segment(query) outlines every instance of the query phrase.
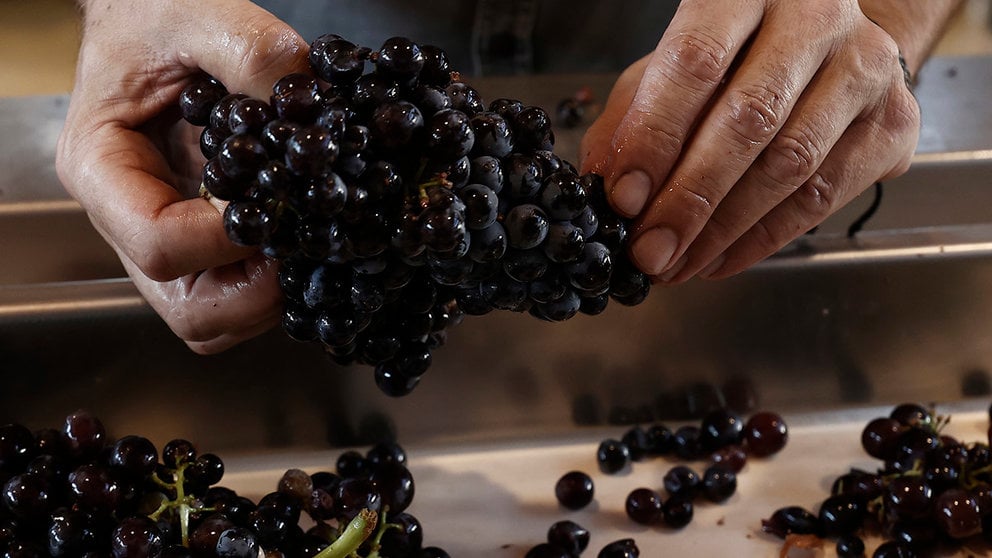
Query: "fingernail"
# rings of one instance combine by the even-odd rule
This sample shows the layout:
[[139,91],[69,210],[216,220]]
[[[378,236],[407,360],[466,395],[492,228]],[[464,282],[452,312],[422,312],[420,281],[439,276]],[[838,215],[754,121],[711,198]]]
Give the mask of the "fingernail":
[[698,273],[698,277],[706,279],[721,269],[725,263],[726,257],[723,253],[717,257],[709,264]]
[[675,252],[678,240],[673,231],[663,228],[651,228],[644,232],[634,240],[631,249],[632,257],[640,268],[649,275],[657,275],[664,271]]
[[643,208],[651,191],[651,181],[649,176],[642,171],[630,171],[620,177],[610,191],[611,198],[616,208],[627,216],[634,216],[639,214]]
[[683,255],[677,262],[661,274],[660,278],[662,282],[668,282],[683,269],[686,264],[688,260],[687,256]]

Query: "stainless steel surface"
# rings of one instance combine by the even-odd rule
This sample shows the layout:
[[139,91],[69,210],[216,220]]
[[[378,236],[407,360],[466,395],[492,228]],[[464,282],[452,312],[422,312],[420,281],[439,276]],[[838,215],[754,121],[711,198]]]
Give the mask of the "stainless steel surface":
[[[604,315],[551,325],[511,313],[470,319],[452,331],[448,345],[436,352],[434,365],[413,396],[395,401],[378,393],[367,368],[343,369],[329,363],[316,346],[294,344],[277,330],[221,355],[200,358],[187,350],[137,296],[114,255],[56,183],[52,169],[54,141],[65,106],[65,98],[0,99],[0,158],[14,169],[0,181],[0,365],[6,385],[0,392],[0,418],[48,424],[80,405],[92,408],[112,424],[153,435],[196,426],[204,444],[222,449],[354,444],[397,429],[403,439],[429,442],[527,437],[643,418],[688,418],[715,401],[729,401],[741,408],[763,407],[802,411],[895,402],[906,399],[947,400],[990,395],[992,343],[986,331],[992,303],[986,287],[992,283],[992,126],[987,94],[992,81],[992,58],[934,59],[925,70],[918,93],[925,118],[919,153],[906,176],[887,183],[881,209],[863,233],[850,240],[842,232],[869,202],[870,193],[760,266],[731,280],[655,289],[647,303],[635,308],[612,307]],[[574,76],[556,79],[489,79],[477,84],[488,99],[510,95],[549,108],[584,85],[605,100],[611,76]],[[558,129],[560,152],[574,162],[580,130]]]

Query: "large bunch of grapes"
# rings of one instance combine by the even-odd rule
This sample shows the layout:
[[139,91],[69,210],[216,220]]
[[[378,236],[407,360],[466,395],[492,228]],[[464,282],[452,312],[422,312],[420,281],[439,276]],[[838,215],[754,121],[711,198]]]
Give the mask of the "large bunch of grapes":
[[203,188],[213,197],[228,201],[224,222],[229,237],[240,245],[260,246],[266,255],[281,260],[281,284],[286,301],[282,327],[294,340],[319,341],[338,362],[373,364],[377,386],[394,397],[409,393],[430,366],[432,350],[444,343],[447,329],[468,316],[499,310],[525,312],[547,321],[565,321],[578,313],[599,314],[611,299],[626,306],[640,303],[647,296],[651,282],[629,262],[625,252],[628,224],[607,205],[601,176],[580,174],[552,151],[554,139],[550,118],[543,109],[503,97],[486,105],[477,90],[460,80],[441,49],[398,37],[389,39],[375,52],[334,35],[323,35],[311,45],[309,60],[314,75],[290,74],[276,82],[268,101],[230,92],[209,76],[183,90],[180,103],[184,119],[203,128],[200,148],[208,160],[203,170]]
[[449,558],[439,547],[423,546],[423,531],[419,520],[407,511],[416,492],[403,447],[391,442],[378,443],[363,453],[351,449],[340,454],[334,468],[309,474],[299,469],[287,469],[274,488],[256,501],[219,484],[224,475],[224,463],[216,454],[199,452],[191,442],[177,438],[165,444],[160,452],[150,440],[137,434],[110,439],[102,422],[93,413],[79,411],[67,416],[62,428],[46,428],[33,432],[17,422],[0,426],[0,555],[12,558],[84,557],[95,558],[257,558],[263,554],[271,558]]

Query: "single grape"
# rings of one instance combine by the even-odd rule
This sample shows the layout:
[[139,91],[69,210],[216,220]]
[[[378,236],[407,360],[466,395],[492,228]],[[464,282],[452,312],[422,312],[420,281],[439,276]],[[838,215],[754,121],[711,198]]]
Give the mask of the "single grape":
[[788,438],[788,429],[782,417],[772,412],[759,412],[751,416],[747,421],[743,430],[743,438],[748,452],[752,455],[759,457],[766,457],[781,451],[786,445]]
[[549,528],[547,536],[547,542],[556,547],[563,549],[571,556],[578,556],[587,549],[590,539],[590,535],[589,531],[573,521],[567,520],[563,520],[555,523]]
[[653,490],[648,488],[637,488],[630,492],[625,501],[625,511],[628,517],[637,523],[645,525],[653,525],[657,523],[661,520],[663,513],[663,502],[660,494]]
[[800,506],[789,506],[776,510],[769,518],[761,520],[762,531],[784,538],[790,534],[817,534],[823,532],[818,516]]
[[700,492],[709,500],[713,502],[722,502],[731,497],[736,490],[737,486],[737,477],[735,473],[726,467],[719,465],[711,465],[705,470],[700,483]]
[[673,528],[680,528],[684,527],[690,523],[694,515],[694,506],[692,500],[681,496],[675,496],[666,500],[663,506],[663,520],[666,525]]
[[611,542],[604,546],[597,555],[597,558],[639,558],[640,552],[634,540],[635,539],[627,538]]
[[146,517],[130,517],[121,520],[113,532],[111,539],[111,555],[115,558],[141,558],[158,555],[163,547],[161,534],[155,523]]
[[630,455],[629,448],[619,440],[608,439],[601,442],[597,450],[597,460],[600,470],[607,474],[616,474],[627,466],[630,461]]

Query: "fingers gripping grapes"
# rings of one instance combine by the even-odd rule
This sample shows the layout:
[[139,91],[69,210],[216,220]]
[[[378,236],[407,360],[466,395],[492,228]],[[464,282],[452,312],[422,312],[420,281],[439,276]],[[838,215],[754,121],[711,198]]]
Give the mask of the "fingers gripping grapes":
[[861,12],[857,2],[836,0],[811,3],[799,10],[792,3],[771,0],[731,3],[739,9],[714,11],[711,3],[684,2],[654,52],[621,76],[600,119],[592,126],[584,142],[584,168],[604,173],[611,203],[622,214],[636,218],[630,255],[637,265],[656,280],[675,283],[697,276],[726,277],[749,267],[813,227],[880,178],[903,172],[915,147],[919,124],[919,110],[906,86],[895,41]]

